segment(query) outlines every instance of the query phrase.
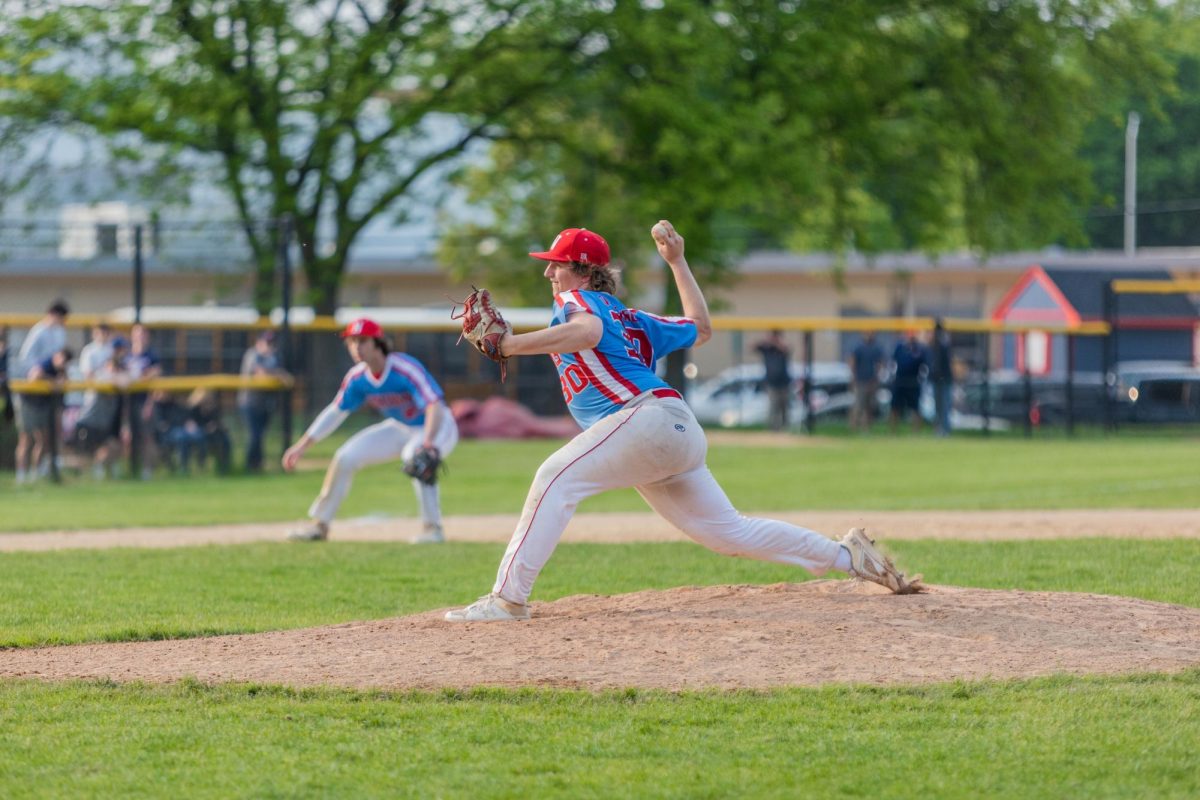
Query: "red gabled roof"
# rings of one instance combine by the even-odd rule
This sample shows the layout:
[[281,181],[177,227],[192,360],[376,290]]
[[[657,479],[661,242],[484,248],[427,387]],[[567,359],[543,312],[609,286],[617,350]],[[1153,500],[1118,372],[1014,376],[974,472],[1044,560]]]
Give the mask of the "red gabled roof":
[[[1037,283],[1046,291],[1060,311],[1061,315],[1059,319],[1052,321],[1061,321],[1070,324],[1077,324],[1082,320],[1078,312],[1040,265],[1035,264],[1030,266],[1013,287],[1001,300],[992,316],[993,321],[1009,321],[1013,307],[1024,293],[1032,284]],[[1033,319],[1047,315],[1047,312],[1034,313],[1020,315],[1028,319]]]

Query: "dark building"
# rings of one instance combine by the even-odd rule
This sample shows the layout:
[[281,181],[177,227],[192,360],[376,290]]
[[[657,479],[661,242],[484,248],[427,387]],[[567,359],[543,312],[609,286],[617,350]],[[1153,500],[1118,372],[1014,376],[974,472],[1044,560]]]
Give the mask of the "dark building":
[[[1049,326],[1105,321],[1105,289],[1112,280],[1171,281],[1172,275],[1165,269],[1130,270],[1095,268],[1045,267],[1031,265],[997,307],[991,317],[998,322],[1027,323],[1045,322]],[[1113,362],[1154,360],[1197,363],[1197,330],[1200,323],[1196,306],[1186,294],[1115,294],[1114,315],[1116,328]],[[1005,334],[999,366],[1038,375],[1061,375],[1067,371],[1067,335],[1034,331],[1026,334]],[[1105,336],[1078,336],[1075,348],[1075,370],[1082,372],[1103,372]]]

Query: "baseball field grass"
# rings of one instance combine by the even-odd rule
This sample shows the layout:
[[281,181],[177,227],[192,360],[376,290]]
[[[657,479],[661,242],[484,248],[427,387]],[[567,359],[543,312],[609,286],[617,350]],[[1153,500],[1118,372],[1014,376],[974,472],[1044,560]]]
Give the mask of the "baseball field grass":
[[[281,543],[157,550],[119,549],[6,553],[0,560],[0,584],[5,588],[0,610],[0,646],[162,639],[294,628],[415,613],[469,602],[489,591],[504,545],[464,543],[414,547],[406,544],[333,542],[315,547]],[[1094,540],[1019,542],[899,541],[885,544],[900,564],[921,570],[931,583],[984,588],[1097,592],[1200,607],[1200,540]],[[539,579],[533,599],[540,602],[574,594],[611,594],[688,585],[795,582],[809,579],[807,573],[789,566],[722,557],[689,542],[616,544],[565,543],[561,545]]]
[[[1200,441],[1194,438],[1114,438],[1077,441],[967,438],[950,440],[873,438],[797,439],[795,446],[742,446],[717,444],[710,447],[708,464],[737,507],[760,511],[806,509],[924,509],[1191,508],[1200,496]],[[0,484],[0,531],[19,531],[276,521],[302,518],[320,486],[326,461],[339,441],[326,441],[295,475],[157,477],[151,481],[69,479],[64,486],[43,484],[17,489]],[[448,459],[448,472],[442,482],[443,506],[449,514],[519,513],[535,469],[557,445],[545,441],[506,442],[465,441]],[[369,514],[412,515],[417,501],[394,463],[361,470],[341,513],[344,518]],[[618,491],[592,498],[580,506],[583,511],[645,511],[645,504],[633,491]]]
[[[1178,674],[943,683],[908,687],[837,686],[750,692],[577,691],[540,689],[388,693],[234,684],[0,681],[0,797],[537,797],[1191,798],[1200,794],[1200,669]],[[412,613],[466,602],[488,590],[503,545],[456,543],[438,546],[345,542],[309,547],[278,542],[219,547],[18,552],[0,554],[0,646],[141,640],[303,627]],[[1200,450],[1195,439],[1141,437],[1076,441],[833,439],[784,448],[713,445],[709,464],[736,504],[754,509],[1195,508],[1200,497]],[[1010,542],[884,541],[901,565],[919,569],[932,583],[991,588],[1097,592],[1200,607],[1200,540],[1087,539]],[[320,458],[295,476],[169,478],[0,490],[0,528],[6,531],[266,521],[301,518],[321,479]],[[693,585],[803,581],[804,573],[784,566],[721,557],[687,542],[616,544],[564,543],[538,581],[534,600]],[[549,443],[466,443],[452,456],[443,498],[449,513],[515,513]],[[412,514],[416,503],[392,466],[360,473],[345,514]],[[643,502],[631,493],[615,493],[588,503],[586,510],[641,510]]]
[[1192,798],[1200,791],[1199,671],[1176,675],[1093,679],[1050,678],[1006,683],[960,683],[910,688],[837,687],[753,693],[580,692],[535,690],[388,694],[236,685],[211,687],[189,682],[163,687],[11,682],[0,684],[0,775],[6,797],[184,797],[741,798],[854,797],[869,798]]

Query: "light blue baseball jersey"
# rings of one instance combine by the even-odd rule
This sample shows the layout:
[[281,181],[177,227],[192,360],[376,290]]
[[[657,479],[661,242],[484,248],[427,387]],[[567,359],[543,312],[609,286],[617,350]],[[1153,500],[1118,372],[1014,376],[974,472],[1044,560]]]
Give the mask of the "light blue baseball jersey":
[[387,417],[407,425],[423,426],[426,406],[444,401],[444,393],[434,378],[418,360],[404,353],[392,353],[387,356],[383,375],[373,376],[365,363],[359,363],[348,371],[333,402],[340,411],[353,412],[365,403]]
[[633,398],[647,391],[658,389],[672,391],[667,383],[654,373],[657,360],[671,352],[694,345],[698,328],[693,320],[682,317],[665,317],[626,307],[611,294],[596,291],[574,290],[557,294],[550,327],[565,323],[569,313],[590,313],[600,318],[604,330],[596,348],[575,353],[552,354],[569,411],[582,428],[586,429],[620,409]]

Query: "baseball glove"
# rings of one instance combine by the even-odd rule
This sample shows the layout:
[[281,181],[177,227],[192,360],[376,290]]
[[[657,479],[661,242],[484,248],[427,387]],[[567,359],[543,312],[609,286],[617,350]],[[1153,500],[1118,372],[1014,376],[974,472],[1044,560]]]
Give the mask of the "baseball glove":
[[440,455],[437,449],[432,447],[420,448],[409,461],[404,464],[403,471],[408,475],[427,485],[432,485],[436,483],[442,463]]
[[501,381],[505,381],[507,357],[501,353],[500,342],[504,335],[512,332],[512,327],[503,317],[493,303],[488,290],[473,288],[473,292],[462,302],[463,308],[460,314],[452,310],[451,319],[462,319],[462,330],[458,342],[465,338],[469,342],[486,357],[500,364]]

